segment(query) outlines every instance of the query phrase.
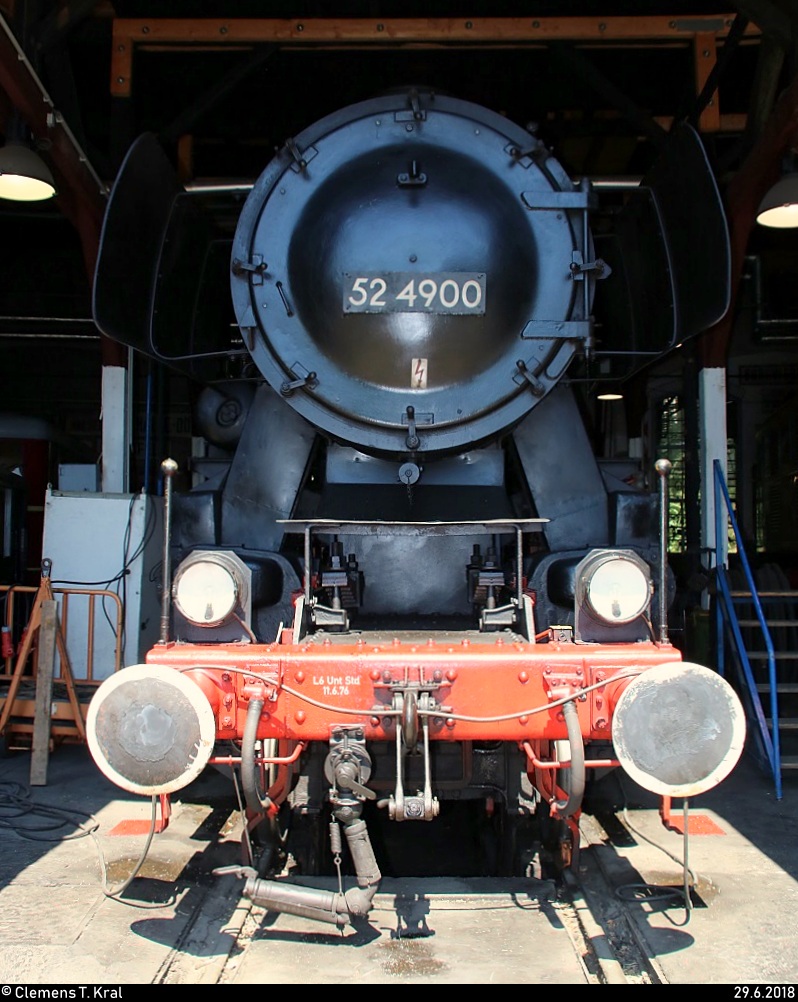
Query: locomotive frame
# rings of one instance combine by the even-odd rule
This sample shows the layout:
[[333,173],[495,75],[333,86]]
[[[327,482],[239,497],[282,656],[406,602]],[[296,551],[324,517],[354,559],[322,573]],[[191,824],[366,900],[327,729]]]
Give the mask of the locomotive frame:
[[[261,833],[265,852],[239,868],[248,896],[267,907],[344,926],[367,913],[381,875],[364,816],[371,802],[395,822],[433,822],[446,800],[470,800],[503,817],[503,873],[521,867],[513,842],[519,823],[533,822],[559,865],[572,865],[579,848],[578,820],[589,775],[621,764],[638,782],[662,796],[690,796],[723,780],[742,752],[745,728],[739,701],[730,686],[707,668],[683,662],[666,631],[670,584],[656,496],[607,480],[593,455],[567,375],[595,354],[595,284],[614,275],[617,290],[608,296],[600,350],[626,358],[649,357],[718,318],[728,302],[728,241],[716,188],[695,134],[679,133],[637,198],[617,217],[608,260],[598,257],[587,215],[596,201],[586,181],[575,185],[536,137],[479,106],[409,88],[334,113],[286,142],[253,188],[225,246],[238,334],[226,342],[219,312],[219,227],[176,183],[169,163],[150,136],[133,146],[115,186],[107,215],[95,285],[95,319],[104,332],[204,379],[200,418],[221,470],[192,492],[173,496],[174,463],[167,462],[161,637],[142,665],[124,670],[101,686],[88,713],[89,746],[104,774],[131,792],[164,797],[184,787],[209,764],[234,765],[244,791],[250,831]],[[336,894],[272,878],[283,862],[277,829],[330,815],[332,857],[340,867],[342,826],[358,886]],[[311,836],[295,852],[305,873],[319,870],[319,847]],[[702,276],[694,274],[692,243],[713,247]],[[654,295],[667,298],[667,319],[645,314]],[[659,514],[665,513],[667,464],[661,464]]]

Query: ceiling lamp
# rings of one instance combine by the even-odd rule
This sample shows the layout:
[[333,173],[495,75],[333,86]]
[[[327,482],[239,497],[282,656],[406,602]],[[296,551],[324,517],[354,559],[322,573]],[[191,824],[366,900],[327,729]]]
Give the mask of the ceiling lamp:
[[612,388],[604,386],[599,388],[595,398],[600,401],[609,402],[618,401],[623,399],[623,394]]
[[798,173],[794,169],[784,175],[768,191],[760,204],[756,219],[758,223],[764,226],[775,228],[791,228],[798,227]]
[[25,143],[17,140],[9,140],[0,150],[0,198],[26,202],[43,200],[53,197],[56,193],[54,180],[51,172],[39,155]]

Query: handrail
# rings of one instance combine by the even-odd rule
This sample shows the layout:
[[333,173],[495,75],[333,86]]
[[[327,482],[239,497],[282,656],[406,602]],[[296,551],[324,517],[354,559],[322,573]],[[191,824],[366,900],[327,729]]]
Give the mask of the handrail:
[[[737,654],[750,695],[765,750],[774,779],[776,798],[782,799],[781,759],[775,651],[737,521],[719,459],[713,461],[714,478],[716,555],[721,552],[720,541],[727,530],[726,520],[731,523],[741,564],[764,641],[767,654],[772,730],[768,729],[749,659],[741,634],[738,619],[726,575],[727,567],[719,563],[716,568],[719,593],[722,600],[717,605],[718,668],[720,675],[724,674],[724,616],[733,636]],[[721,497],[726,509],[726,519],[722,514]]]

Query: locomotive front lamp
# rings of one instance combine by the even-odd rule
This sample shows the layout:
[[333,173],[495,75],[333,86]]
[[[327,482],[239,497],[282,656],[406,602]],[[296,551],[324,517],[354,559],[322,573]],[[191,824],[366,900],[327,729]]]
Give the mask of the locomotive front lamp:
[[636,554],[628,551],[594,551],[577,567],[577,600],[585,602],[600,621],[610,624],[629,624],[642,615],[648,607],[652,592],[651,583],[647,566]]
[[0,151],[0,198],[25,202],[46,200],[54,196],[56,192],[54,180],[51,172],[38,153],[19,140],[9,140]]
[[244,585],[235,559],[232,555],[216,552],[195,552],[181,564],[176,573],[173,585],[173,596],[178,610],[188,621],[196,626],[211,627],[220,625],[234,612],[239,602]]

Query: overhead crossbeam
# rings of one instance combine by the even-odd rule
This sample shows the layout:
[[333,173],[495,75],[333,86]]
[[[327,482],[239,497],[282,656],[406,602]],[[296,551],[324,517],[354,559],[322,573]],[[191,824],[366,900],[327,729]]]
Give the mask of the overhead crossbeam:
[[[131,97],[134,54],[136,47],[203,49],[265,44],[297,48],[356,48],[377,46],[383,48],[436,46],[478,48],[508,45],[516,47],[542,47],[557,42],[608,45],[634,45],[690,44],[693,49],[697,90],[699,94],[714,67],[718,40],[726,38],[734,21],[734,14],[674,18],[666,16],[538,18],[414,18],[206,19],[154,18],[144,19],[114,18],[111,75],[111,95],[122,98]],[[700,125],[707,131],[717,131],[721,126],[717,103],[708,105]],[[751,23],[744,29],[747,38],[758,38],[761,30]]]

